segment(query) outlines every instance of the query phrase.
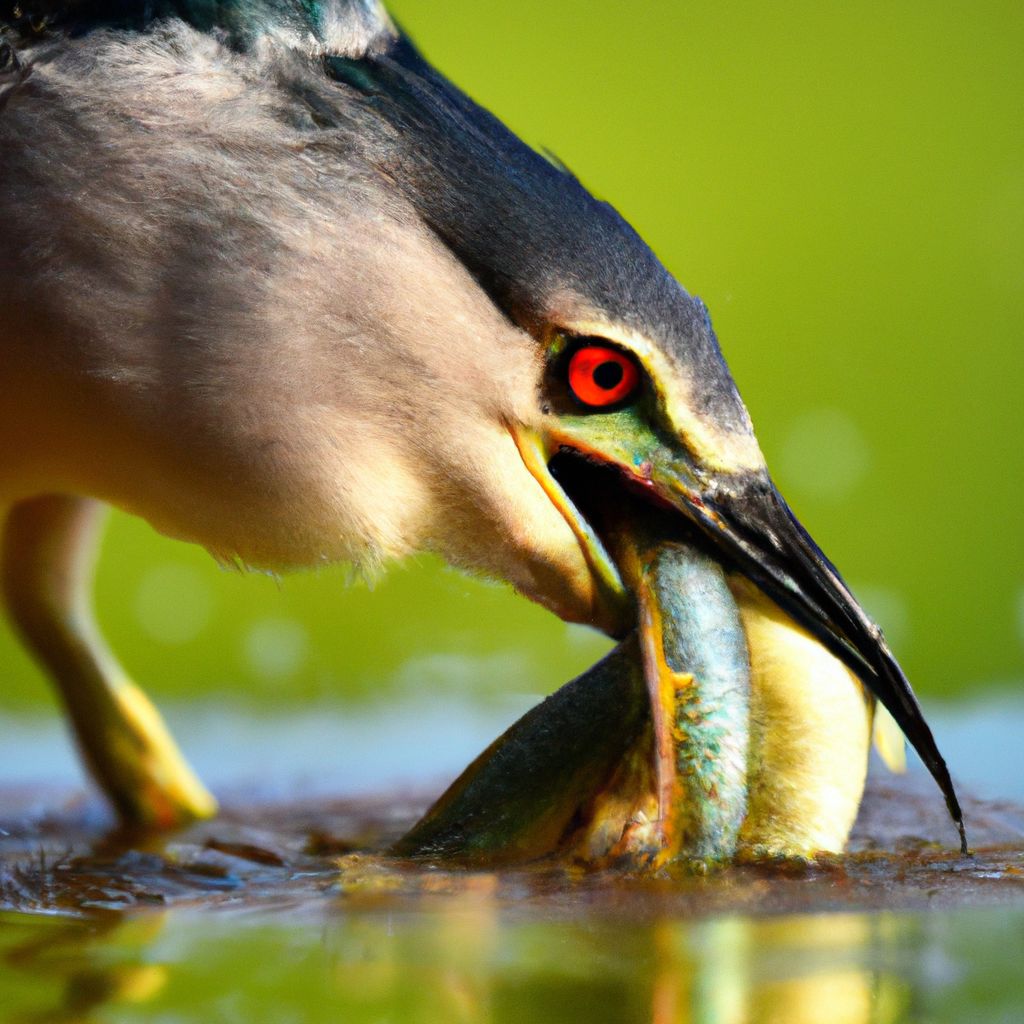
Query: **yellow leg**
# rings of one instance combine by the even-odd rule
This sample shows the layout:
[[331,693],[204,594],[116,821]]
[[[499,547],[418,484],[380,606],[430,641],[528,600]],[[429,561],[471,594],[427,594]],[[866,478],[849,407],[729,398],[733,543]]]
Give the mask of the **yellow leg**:
[[105,508],[94,500],[65,496],[46,496],[18,503],[9,511],[4,527],[0,568],[0,581],[11,618],[26,643],[55,681],[88,768],[127,825],[166,828],[215,814],[216,804],[182,757],[155,707],[124,673],[100,637],[91,609],[91,588],[97,540]]

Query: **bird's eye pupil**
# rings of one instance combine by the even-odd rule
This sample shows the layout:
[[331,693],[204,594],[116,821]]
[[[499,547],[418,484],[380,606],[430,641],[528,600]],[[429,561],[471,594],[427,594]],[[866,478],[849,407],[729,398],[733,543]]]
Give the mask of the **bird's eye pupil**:
[[624,371],[620,363],[609,360],[598,365],[593,372],[593,380],[601,389],[611,390],[617,387],[623,379]]

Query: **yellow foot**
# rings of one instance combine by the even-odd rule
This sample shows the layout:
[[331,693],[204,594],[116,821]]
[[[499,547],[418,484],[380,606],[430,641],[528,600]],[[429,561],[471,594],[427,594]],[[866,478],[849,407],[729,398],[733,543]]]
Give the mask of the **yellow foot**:
[[134,828],[167,829],[214,816],[218,810],[216,801],[199,780],[178,749],[157,710],[140,689],[128,682],[122,682],[104,693],[108,700],[98,701],[93,697],[87,726],[78,721],[78,736],[83,754],[96,780],[114,805],[124,824]]

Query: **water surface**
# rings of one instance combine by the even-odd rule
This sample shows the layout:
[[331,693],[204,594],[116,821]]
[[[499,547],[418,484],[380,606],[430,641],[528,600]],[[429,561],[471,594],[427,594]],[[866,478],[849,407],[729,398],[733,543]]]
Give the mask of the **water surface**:
[[521,698],[489,704],[420,702],[345,713],[325,708],[267,718],[217,704],[172,708],[176,730],[227,806],[221,819],[154,843],[106,840],[101,806],[82,790],[62,729],[55,718],[10,716],[0,723],[7,742],[0,791],[0,895],[11,910],[0,912],[0,1021],[350,1022],[540,1022],[585,1019],[597,1022],[795,1022],[1012,1021],[1024,1016],[1024,810],[1007,800],[1021,795],[1021,762],[1013,747],[980,741],[1021,735],[1024,713],[1011,701],[931,710],[950,761],[993,801],[967,800],[967,819],[980,855],[962,861],[938,794],[921,772],[904,781],[876,772],[849,857],[802,868],[757,866],[705,877],[679,874],[647,879],[553,867],[496,874],[414,869],[362,853],[401,831],[428,798],[527,703]]

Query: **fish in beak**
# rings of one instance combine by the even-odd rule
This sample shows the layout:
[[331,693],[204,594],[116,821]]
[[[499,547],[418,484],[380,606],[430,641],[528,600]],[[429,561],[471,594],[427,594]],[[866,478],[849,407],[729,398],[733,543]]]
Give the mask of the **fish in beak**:
[[[967,852],[962,814],[949,773],[909,683],[881,635],[834,568],[793,514],[770,478],[743,411],[722,431],[678,398],[694,394],[694,384],[639,345],[587,337],[562,339],[549,356],[548,418],[542,429],[513,429],[523,460],[572,528],[605,598],[594,619],[623,641],[609,657],[530,713],[482,755],[396,849],[401,853],[439,857],[494,862],[562,851],[592,862],[623,857],[658,864],[680,859],[705,863],[731,860],[745,847],[783,854],[842,848],[859,802],[864,770],[867,742],[844,749],[847,734],[869,735],[872,705],[858,681],[889,711],[937,781]],[[777,795],[807,784],[784,746],[818,743],[815,773],[840,787],[846,806],[825,833],[803,819],[817,812],[796,800],[790,823]],[[609,404],[573,374],[582,360],[592,385],[633,385]],[[792,695],[780,714],[778,692]],[[541,796],[545,812],[531,814]]]
[[[663,449],[653,452],[621,451],[617,460],[602,463],[619,474],[626,489],[638,496],[628,503],[635,521],[645,521],[637,506],[645,499],[659,510],[658,518],[665,543],[672,537],[686,538],[718,560],[723,567],[748,579],[858,677],[891,714],[940,787],[949,812],[958,829],[963,850],[967,848],[962,814],[949,772],[914,693],[879,628],[864,611],[835,568],[794,515],[766,471],[730,475],[703,471],[681,452],[668,457]],[[592,446],[563,434],[558,454],[549,465],[566,483],[568,493],[579,493],[582,506],[590,508],[594,497],[586,479],[600,459]],[[635,594],[649,593],[649,601],[639,601],[641,633],[673,611],[658,600],[659,589],[644,588],[647,574],[634,568],[626,575]],[[631,549],[623,540],[632,528],[620,519],[607,544],[620,551]],[[602,490],[611,486],[606,475]],[[590,518],[600,520],[599,509]],[[572,458],[583,456],[583,465]]]

